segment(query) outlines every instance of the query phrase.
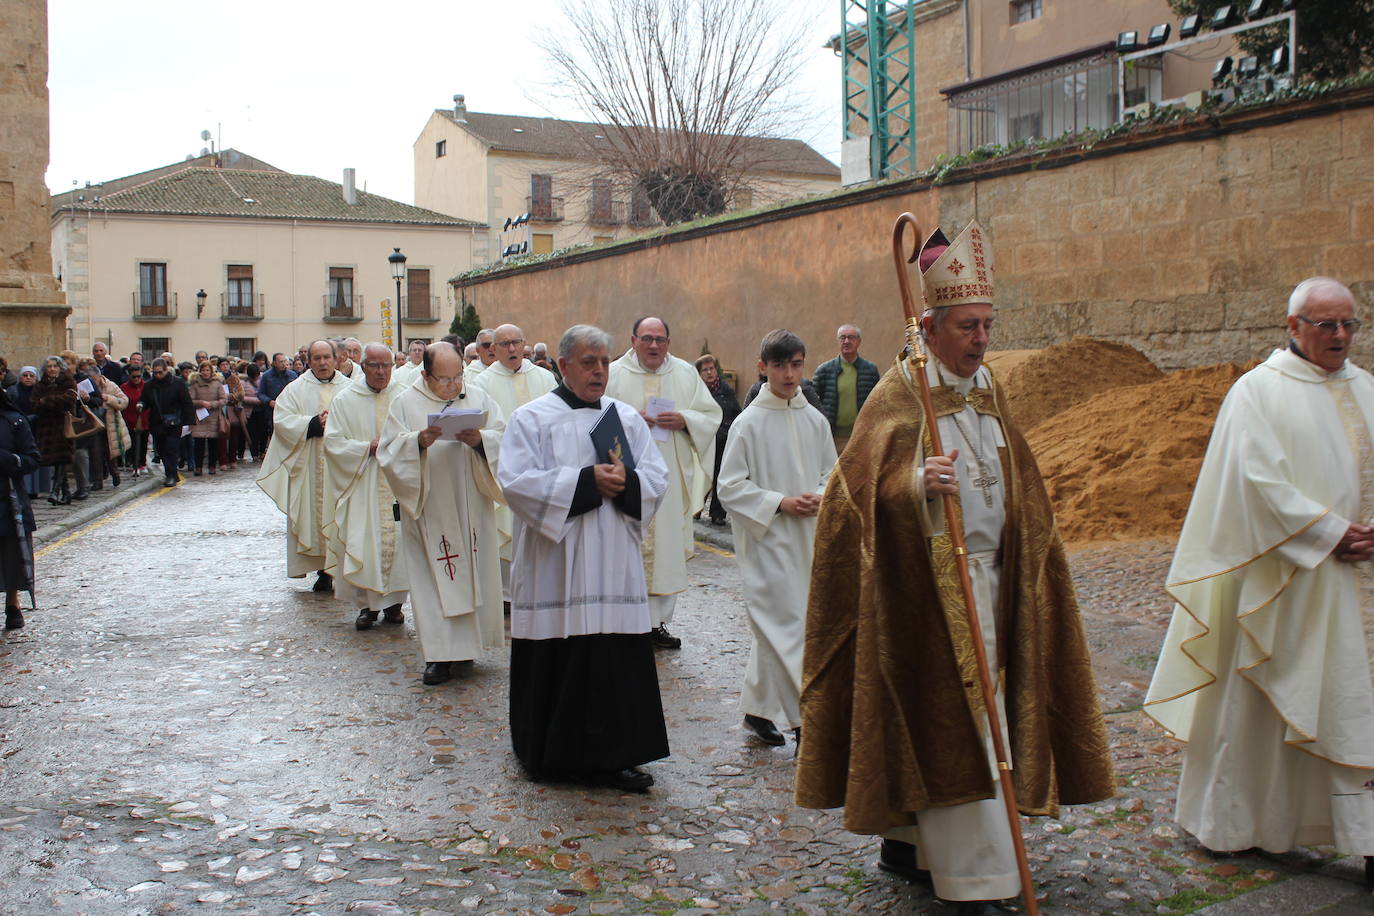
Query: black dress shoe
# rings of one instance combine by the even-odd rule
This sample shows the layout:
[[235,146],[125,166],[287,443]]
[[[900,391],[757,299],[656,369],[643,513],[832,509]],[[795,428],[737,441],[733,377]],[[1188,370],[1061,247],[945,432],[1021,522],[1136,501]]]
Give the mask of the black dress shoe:
[[957,901],[956,916],[1004,916],[1012,912],[995,901]]
[[435,685],[443,683],[451,679],[451,662],[433,662],[427,663],[422,676],[422,683],[428,685]]
[[319,593],[330,592],[333,590],[333,578],[330,574],[323,572],[319,572],[315,581],[312,586],[312,591]]
[[654,783],[654,777],[638,767],[631,767],[616,771],[609,771],[601,774],[601,781],[608,785],[623,791],[634,792],[646,792]]
[[366,608],[359,610],[355,623],[356,630],[369,630],[377,619],[377,613]]
[[22,613],[17,606],[7,606],[5,613],[5,630],[15,630],[23,628],[25,623]]
[[918,867],[915,845],[902,841],[883,839],[881,844],[879,862],[879,869],[911,881],[928,885],[932,883],[931,872]]
[[772,721],[765,718],[745,714],[743,726],[766,744],[773,746],[783,746],[786,742],[785,738]]
[[120,485],[121,481],[120,475],[116,472],[112,472],[111,477],[111,482],[113,487],[117,487]]
[[1365,881],[1367,885],[1374,886],[1374,856],[1365,856]]
[[682,644],[681,639],[671,635],[665,626],[661,625],[651,629],[651,639],[653,644],[656,648],[667,649],[680,649]]
[[400,604],[395,604],[384,609],[383,614],[383,622],[389,624],[399,624],[404,622],[405,618]]
[[178,478],[164,478],[162,485],[165,487],[174,487],[180,482]]

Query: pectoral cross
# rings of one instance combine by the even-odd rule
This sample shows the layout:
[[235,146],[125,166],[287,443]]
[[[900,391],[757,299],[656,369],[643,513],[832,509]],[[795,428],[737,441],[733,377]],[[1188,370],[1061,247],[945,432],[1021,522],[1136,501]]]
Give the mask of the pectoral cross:
[[455,567],[452,561],[460,556],[451,552],[452,548],[447,540],[446,536],[441,536],[441,541],[440,546],[444,555],[435,558],[441,560],[445,563],[445,571],[451,581],[455,579]]
[[989,473],[985,466],[980,462],[978,467],[979,476],[969,479],[972,485],[982,490],[985,505],[990,508],[993,504],[992,489],[1000,480]]

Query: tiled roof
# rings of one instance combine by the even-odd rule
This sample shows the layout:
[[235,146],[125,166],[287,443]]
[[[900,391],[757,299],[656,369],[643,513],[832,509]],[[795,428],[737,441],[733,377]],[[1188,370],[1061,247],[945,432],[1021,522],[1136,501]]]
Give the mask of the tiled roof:
[[190,158],[167,165],[92,185],[89,181],[84,188],[76,188],[53,195],[51,203],[54,209],[76,203],[81,203],[130,187],[143,184],[164,176],[190,168],[201,167],[280,172],[275,166],[231,148]]
[[109,192],[100,191],[98,203],[89,188],[84,202],[54,199],[54,207],[81,211],[321,220],[463,226],[483,225],[358,190],[356,205],[344,202],[341,184],[310,176],[289,174],[285,172],[191,167]]
[[[495,149],[577,159],[586,157],[588,149],[610,144],[605,125],[546,118],[465,112],[465,123],[459,122],[453,109],[437,109],[436,113],[455,123],[465,127]],[[839,168],[803,141],[791,139],[750,138],[751,156],[757,170],[800,173],[839,178]]]

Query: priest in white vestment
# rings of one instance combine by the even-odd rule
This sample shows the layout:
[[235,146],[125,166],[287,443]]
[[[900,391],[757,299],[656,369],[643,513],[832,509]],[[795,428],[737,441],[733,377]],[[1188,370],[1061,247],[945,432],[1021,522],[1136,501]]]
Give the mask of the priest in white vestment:
[[470,383],[474,382],[485,369],[497,361],[498,355],[495,348],[495,331],[490,328],[484,328],[479,330],[474,341],[477,359],[466,366],[465,373]]
[[359,367],[362,360],[363,343],[357,338],[353,336],[334,340],[338,354],[337,370],[352,381],[362,371]]
[[741,572],[752,639],[741,699],[745,727],[766,743],[778,747],[786,742],[781,730],[801,727],[800,697],[807,598],[816,529],[816,516],[829,475],[837,457],[827,420],[800,392],[805,362],[805,343],[791,331],[779,330],[764,336],[758,370],[767,376],[767,384],[731,426],[717,481],[717,495],[731,517],[736,557]]
[[[639,766],[669,754],[651,638],[649,604],[638,545],[667,487],[666,470],[645,423],[632,407],[603,395],[609,370],[610,335],[596,328],[580,324],[565,332],[558,348],[564,384],[515,411],[508,420],[497,474],[515,516],[514,541],[510,710],[514,751],[531,778],[566,779],[611,785],[626,791],[647,791],[654,779]],[[613,455],[599,456],[590,432],[611,411],[616,411],[634,467],[630,470]]]
[[1352,293],[1336,280],[1317,276],[1299,283],[1289,300],[1289,344],[1238,380],[1222,404],[1169,574],[1167,589],[1177,602],[1144,709],[1186,746],[1175,817],[1210,850],[1230,851],[1259,847],[1275,853],[1306,845],[1334,845],[1339,852],[1366,856],[1366,878],[1374,877],[1374,698],[1360,593],[1368,594],[1374,518],[1374,377],[1347,360],[1358,322]]
[[[686,564],[694,552],[693,516],[702,506],[711,483],[717,432],[723,413],[693,365],[670,354],[669,328],[660,318],[646,317],[636,322],[632,330],[632,348],[612,364],[607,394],[633,406],[656,433],[654,441],[668,469],[668,487],[657,513],[644,538],[642,550],[648,583],[654,642],[658,648],[679,648],[682,640],[669,632],[667,625],[672,620],[678,595],[688,588]],[[653,397],[672,402],[671,408],[654,411]]]
[[380,615],[387,624],[403,623],[402,606],[406,600],[407,578],[403,555],[398,552],[398,528],[394,496],[380,468],[377,452],[395,390],[391,383],[395,365],[389,348],[377,342],[362,349],[356,362],[358,377],[334,398],[324,439],[331,490],[337,495],[333,515],[325,529],[336,561],[334,595],[356,614],[355,625],[358,630],[370,629]]
[[309,369],[280,391],[273,412],[273,436],[256,482],[287,517],[287,571],[290,578],[300,578],[313,571],[319,572],[312,590],[323,593],[333,589],[333,578],[329,571],[336,564],[323,531],[330,519],[335,502],[326,471],[323,438],[333,397],[351,382],[336,370],[336,346],[329,340],[316,340],[308,346]]
[[[504,424],[501,408],[479,390],[465,384],[462,357],[451,343],[440,341],[427,346],[421,374],[413,385],[395,395],[379,452],[382,468],[400,507],[412,611],[425,667],[422,679],[425,684],[438,684],[469,671],[485,649],[500,648],[504,642],[504,620],[500,589],[499,542],[493,505],[502,498],[494,476]],[[484,411],[483,425],[445,437],[427,419],[449,407]]]
[[[524,336],[521,329],[511,324],[502,324],[493,331],[495,360],[479,375],[470,380],[472,385],[480,388],[501,406],[503,415],[508,417],[519,407],[553,390],[558,383],[552,374],[523,357]],[[509,508],[503,504],[497,508],[497,522],[501,537],[501,567],[504,601],[510,601],[510,564],[512,555],[511,536],[513,517]]]
[[418,379],[422,370],[423,357],[426,349],[426,344],[421,341],[412,341],[406,352],[407,359],[404,364],[395,369],[393,376],[393,384],[399,387],[408,387]]

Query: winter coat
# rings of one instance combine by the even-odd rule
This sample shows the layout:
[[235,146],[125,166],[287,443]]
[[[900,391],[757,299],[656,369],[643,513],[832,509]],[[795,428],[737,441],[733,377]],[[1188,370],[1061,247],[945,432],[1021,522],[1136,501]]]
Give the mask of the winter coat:
[[220,409],[228,403],[224,383],[217,375],[205,380],[199,373],[192,376],[189,385],[189,395],[194,408],[208,410],[210,414],[203,419],[196,421],[192,427],[191,434],[193,438],[219,438]]
[[95,376],[96,384],[104,403],[105,411],[102,418],[105,424],[106,437],[110,456],[116,459],[131,447],[132,439],[122,413],[129,403],[128,396],[114,383],[108,378],[101,374]]
[[73,410],[77,403],[76,382],[65,373],[56,379],[48,379],[45,366],[43,374],[36,383],[32,401],[36,418],[34,433],[36,437],[42,466],[54,466],[73,462],[73,441],[64,437],[65,416]]
[[[829,422],[833,434],[836,426],[839,402],[838,379],[840,373],[842,357],[836,357],[818,366],[812,380],[821,402],[818,407]],[[856,413],[861,410],[869,394],[880,379],[881,373],[875,364],[856,355],[854,365],[857,371],[856,388]]]
[[[142,402],[149,410],[149,429],[158,435],[171,432],[179,432],[180,426],[190,425],[195,422],[194,410],[186,383],[179,377],[169,372],[163,379],[152,378],[145,384],[142,396]],[[179,422],[173,430],[166,429],[163,422],[163,414],[179,414]]]
[[0,510],[0,537],[13,537],[17,534],[9,500],[11,493],[17,493],[25,532],[32,533],[36,527],[30,504],[27,487],[23,483],[24,476],[36,470],[40,462],[40,454],[32,431],[23,413],[10,405],[0,403],[0,478]]
[[244,378],[243,383],[243,393],[244,415],[245,420],[250,419],[261,403],[258,392],[257,382],[251,379]]
[[133,381],[126,381],[119,389],[127,396],[128,403],[122,412],[126,427],[133,431],[145,430],[149,428],[148,414],[150,409],[145,405],[142,409],[138,405],[141,400],[146,380],[141,378],[136,385]]

